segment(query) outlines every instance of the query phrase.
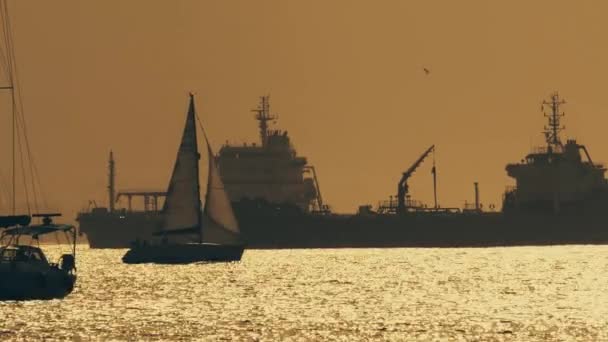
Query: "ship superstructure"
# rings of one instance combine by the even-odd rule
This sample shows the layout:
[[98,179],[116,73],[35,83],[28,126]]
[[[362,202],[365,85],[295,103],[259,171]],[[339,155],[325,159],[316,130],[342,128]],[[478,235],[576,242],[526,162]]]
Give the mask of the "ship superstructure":
[[546,139],[546,146],[537,148],[526,156],[520,163],[507,164],[506,169],[509,176],[514,178],[516,182],[516,187],[507,191],[504,197],[503,210],[507,212],[539,213],[552,214],[586,212],[597,210],[604,210],[608,208],[608,188],[605,176],[606,169],[602,164],[594,163],[591,158],[585,145],[580,145],[575,139],[568,139],[565,144],[561,141],[560,132],[564,127],[561,123],[561,119],[564,115],[560,107],[565,104],[565,100],[560,99],[558,93],[553,93],[549,101],[542,102],[548,122],[543,133]]
[[246,199],[255,200],[259,199],[278,204],[285,203],[294,204],[304,211],[322,211],[327,209],[322,200],[314,166],[308,165],[306,157],[298,156],[292,145],[287,131],[269,129],[269,122],[277,120],[277,115],[271,113],[270,108],[269,96],[262,96],[258,107],[252,110],[255,114],[255,118],[259,123],[260,142],[240,146],[227,144],[222,146],[217,157],[222,180],[232,202],[236,202]]

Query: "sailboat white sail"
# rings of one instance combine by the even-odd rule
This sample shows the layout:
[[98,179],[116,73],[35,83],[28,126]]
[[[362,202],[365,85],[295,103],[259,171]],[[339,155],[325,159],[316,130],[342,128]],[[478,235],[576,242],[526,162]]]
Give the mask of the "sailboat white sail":
[[200,242],[227,243],[238,243],[240,233],[237,220],[232,210],[231,204],[220,176],[212,149],[206,136],[205,140],[207,144],[208,158],[208,179],[205,200],[204,215],[201,215],[200,188],[198,173],[200,156],[198,152],[197,137],[195,121],[196,117],[193,97],[191,96],[185,127],[167,194],[163,211],[165,218],[163,232],[168,234],[189,233],[198,233],[200,237]]
[[240,232],[237,220],[233,212],[231,204],[219,174],[218,168],[210,144],[206,138],[209,159],[208,166],[208,179],[204,215],[205,219],[203,227],[203,237],[206,241],[218,243],[240,243]]
[[184,129],[172,175],[169,184],[163,209],[164,223],[162,229],[164,233],[194,232],[198,232],[200,228],[201,215],[200,190],[198,170],[199,155],[198,151],[194,101],[192,97],[191,98]]

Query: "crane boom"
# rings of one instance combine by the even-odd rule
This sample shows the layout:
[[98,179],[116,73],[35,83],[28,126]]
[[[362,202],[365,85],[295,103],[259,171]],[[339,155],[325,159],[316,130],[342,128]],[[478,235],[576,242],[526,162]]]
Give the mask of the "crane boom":
[[406,203],[405,199],[409,189],[407,181],[415,171],[421,164],[430,153],[434,151],[435,146],[431,145],[408,169],[408,170],[403,173],[401,178],[398,184],[398,188],[397,197],[398,201],[397,212],[400,213],[404,213],[406,210]]

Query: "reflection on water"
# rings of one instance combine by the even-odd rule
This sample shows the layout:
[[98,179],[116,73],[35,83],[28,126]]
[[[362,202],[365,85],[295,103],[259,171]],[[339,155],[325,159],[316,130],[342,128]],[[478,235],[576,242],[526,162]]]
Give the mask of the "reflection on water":
[[231,264],[202,264],[182,266],[124,265],[119,261],[125,250],[90,250],[82,245],[78,251],[79,278],[75,292],[64,300],[0,303],[0,340],[58,338],[81,339],[204,340],[444,340],[525,341],[566,340],[608,340],[608,247],[589,246],[474,249],[379,249],[246,251],[242,262]]

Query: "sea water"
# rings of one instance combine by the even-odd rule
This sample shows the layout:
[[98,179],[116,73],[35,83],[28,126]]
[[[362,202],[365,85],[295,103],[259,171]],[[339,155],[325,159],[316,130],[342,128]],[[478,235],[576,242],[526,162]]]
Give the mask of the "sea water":
[[[125,265],[120,262],[125,250],[96,250],[80,245],[77,251],[78,280],[74,292],[63,300],[16,302],[0,302],[0,340],[135,340],[284,341],[355,341],[359,340],[402,341],[608,341],[608,246],[575,246],[451,249],[326,249],[292,250],[247,250],[240,263],[177,265]],[[48,246],[49,255],[59,255],[58,246]]]

